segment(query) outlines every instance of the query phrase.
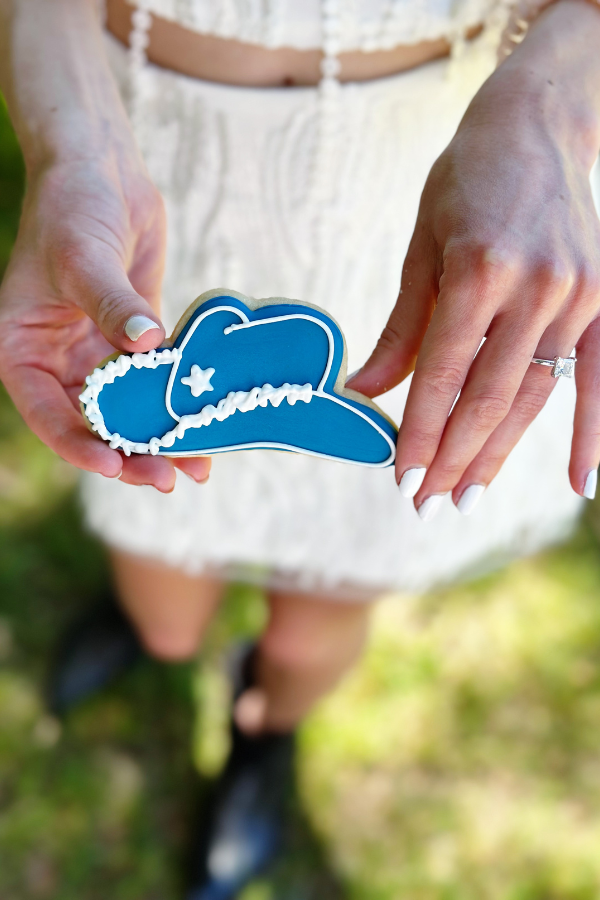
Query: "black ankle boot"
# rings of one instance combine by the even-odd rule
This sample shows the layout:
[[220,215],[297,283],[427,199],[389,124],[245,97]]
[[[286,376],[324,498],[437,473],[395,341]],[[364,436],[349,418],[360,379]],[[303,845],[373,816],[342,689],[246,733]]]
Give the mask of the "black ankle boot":
[[69,626],[59,643],[48,681],[47,700],[49,708],[57,715],[62,715],[75,705],[106,687],[137,662],[142,657],[142,649],[130,623],[115,602],[111,598],[91,608]]
[[[287,816],[287,808],[293,791],[294,777],[295,733],[278,734],[270,733],[255,737],[246,736],[231,722],[231,750],[225,767],[214,786],[211,799],[204,813],[195,855],[193,883],[186,900],[230,900],[253,878],[262,872],[277,856],[282,846]],[[237,684],[236,698],[248,687],[252,686],[251,670],[252,650],[245,658],[241,683]]]

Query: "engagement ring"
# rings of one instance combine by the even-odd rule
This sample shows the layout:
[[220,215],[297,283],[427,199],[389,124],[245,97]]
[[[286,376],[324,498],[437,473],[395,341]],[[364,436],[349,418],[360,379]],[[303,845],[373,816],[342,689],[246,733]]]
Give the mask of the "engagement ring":
[[574,374],[576,359],[575,357],[562,358],[557,356],[553,359],[532,358],[532,363],[544,366],[551,367],[551,376],[557,378],[562,376],[571,378]]

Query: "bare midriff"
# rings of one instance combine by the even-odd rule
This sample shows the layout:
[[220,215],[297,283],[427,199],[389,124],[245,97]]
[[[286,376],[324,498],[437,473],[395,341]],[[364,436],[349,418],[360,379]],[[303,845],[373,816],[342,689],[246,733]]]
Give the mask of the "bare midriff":
[[[318,84],[320,78],[320,63],[323,55],[320,50],[300,50],[288,47],[272,49],[257,45],[194,32],[160,16],[153,16],[149,37],[148,58],[152,63],[188,76],[208,81],[256,87],[308,86]],[[450,44],[445,38],[414,44],[400,45],[392,49],[369,52],[355,51],[340,53],[339,58],[341,66],[340,81],[365,81],[389,76],[450,55]],[[134,8],[124,0],[107,0],[107,27],[113,35],[126,45],[131,31],[131,15]],[[476,36],[482,29],[476,26],[467,35],[467,39]]]

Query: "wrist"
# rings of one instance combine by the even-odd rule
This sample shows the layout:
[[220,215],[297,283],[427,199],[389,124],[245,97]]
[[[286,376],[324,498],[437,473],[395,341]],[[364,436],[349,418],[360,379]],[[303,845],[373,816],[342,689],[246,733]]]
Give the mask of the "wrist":
[[488,80],[473,103],[475,114],[492,116],[499,127],[511,134],[525,133],[532,140],[548,138],[589,170],[600,152],[600,15],[600,9],[585,0],[557,0],[531,24],[524,40]]
[[143,165],[130,124],[120,109],[108,103],[103,109],[97,108],[91,109],[85,104],[70,103],[65,109],[56,109],[48,119],[39,116],[34,129],[15,128],[23,151],[28,180],[33,181],[41,173],[50,168],[62,168],[82,164],[110,165],[117,169],[139,167]]
[[565,158],[569,158],[589,174],[600,152],[600,113],[594,105],[586,101],[573,85],[561,81],[560,77],[548,78],[545,73],[533,70],[527,65],[518,65],[495,78],[475,104],[471,121],[493,125],[495,130],[509,143],[524,144],[532,157],[537,155],[550,145],[556,147]]
[[0,63],[0,86],[4,91],[11,117],[23,151],[29,179],[46,166],[106,155],[116,148],[122,153],[134,153],[135,141],[105,54],[103,38],[94,0],[14,0],[0,7],[0,31],[7,51]]

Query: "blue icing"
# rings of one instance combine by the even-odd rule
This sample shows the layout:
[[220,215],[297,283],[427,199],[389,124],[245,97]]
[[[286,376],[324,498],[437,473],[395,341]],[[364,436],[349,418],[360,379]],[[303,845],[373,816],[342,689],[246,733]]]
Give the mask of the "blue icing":
[[[232,389],[247,391],[254,387],[268,383],[277,387],[285,381],[291,384],[311,383],[315,390],[324,375],[330,345],[326,332],[316,323],[305,320],[278,322],[265,326],[242,329],[225,335],[224,330],[228,325],[241,324],[242,320],[232,312],[218,312],[204,318],[185,347],[184,356],[179,366],[171,396],[172,409],[179,416],[197,413],[207,402],[214,405]],[[214,368],[215,372],[211,379],[213,389],[194,398],[189,387],[181,382],[181,377],[188,377],[193,363],[203,369]],[[278,305],[279,315],[289,314],[290,307],[283,308]],[[285,360],[285,376],[282,381],[282,364]],[[307,357],[306,347],[311,346],[312,355]]]
[[[148,442],[152,436],[165,433],[174,427],[176,422],[167,411],[164,400],[168,380],[171,370],[171,365],[161,365],[154,369],[130,369],[126,376],[117,379],[111,384],[105,385],[99,396],[101,410],[104,416],[106,426],[111,433],[117,433],[133,441]],[[126,379],[126,391],[124,383]]]
[[[280,303],[253,311],[238,298],[225,295],[211,298],[197,307],[173,344],[182,350],[181,362],[137,369],[133,367],[100,390],[98,402],[107,430],[133,442],[148,443],[152,437],[160,438],[176,427],[178,417],[197,414],[209,404],[215,406],[232,391],[248,391],[268,383],[277,388],[286,383],[318,389],[326,370],[332,338],[332,366],[322,391],[328,396],[313,395],[308,403],[298,399],[293,406],[285,398],[277,408],[270,404],[246,412],[236,411],[223,421],[215,420],[201,427],[190,428],[170,446],[158,450],[166,455],[217,452],[243,444],[258,446],[272,444],[369,465],[392,465],[397,430],[380,412],[361,402],[344,397],[336,402],[334,388],[344,353],[344,339],[336,323],[323,311],[297,304]],[[194,397],[190,385],[180,382],[192,375],[192,384],[211,388]],[[167,409],[167,385],[175,365],[170,400],[174,418]],[[226,328],[243,324],[244,320],[268,323],[231,330],[227,335]],[[285,321],[267,322],[282,316],[296,317]],[[224,305],[234,309],[209,312]]]
[[[300,401],[290,407],[285,399],[279,407],[258,408],[251,412],[238,412],[222,422],[214,421],[208,426],[186,431],[183,438],[176,440],[170,452],[181,453],[192,450],[224,449],[233,444],[258,443],[270,443],[291,444],[299,449],[344,459],[356,459],[366,463],[380,464],[390,456],[390,447],[386,440],[375,431],[370,423],[325,398],[313,397],[308,405]],[[386,431],[394,441],[395,437],[394,431],[382,415],[378,424],[387,426]]]

